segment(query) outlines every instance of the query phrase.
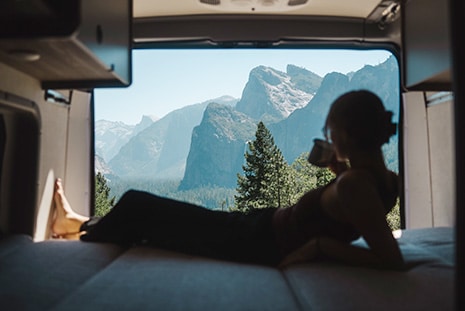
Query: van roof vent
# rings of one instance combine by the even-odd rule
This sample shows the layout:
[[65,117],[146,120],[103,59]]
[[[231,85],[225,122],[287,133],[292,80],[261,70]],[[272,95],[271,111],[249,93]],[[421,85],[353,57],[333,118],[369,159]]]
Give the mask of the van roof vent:
[[292,10],[297,8],[308,4],[309,0],[194,0],[199,2],[201,5],[209,7],[216,10],[234,12],[280,12]]

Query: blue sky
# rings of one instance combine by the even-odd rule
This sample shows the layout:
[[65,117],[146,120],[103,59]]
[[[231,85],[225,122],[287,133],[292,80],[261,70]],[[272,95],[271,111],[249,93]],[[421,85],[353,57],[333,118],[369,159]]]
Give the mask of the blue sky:
[[127,88],[119,88],[97,89],[95,93],[95,120],[102,120],[121,121],[127,124],[137,124],[143,115],[152,115],[160,118],[172,111],[185,106],[198,103],[224,95],[240,98],[250,71],[260,65],[268,66],[285,72],[287,64],[292,64],[309,70],[323,77],[328,73],[336,71],[345,74],[349,72],[358,70],[367,64],[376,65],[383,62],[391,55],[389,51],[377,50],[365,51],[355,50],[291,50],[275,49],[271,50],[231,49],[225,50],[210,49],[206,50],[133,50],[133,81],[131,86]]

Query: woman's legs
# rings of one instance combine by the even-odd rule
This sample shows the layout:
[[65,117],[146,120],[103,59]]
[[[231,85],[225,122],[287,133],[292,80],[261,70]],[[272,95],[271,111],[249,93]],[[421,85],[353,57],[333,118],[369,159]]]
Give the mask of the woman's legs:
[[272,210],[258,211],[252,215],[246,215],[239,212],[230,212],[214,211],[188,203],[161,197],[145,192],[131,190],[125,193],[107,215],[95,221],[74,212],[65,197],[61,181],[57,179],[54,197],[56,208],[56,217],[52,227],[54,233],[64,238],[79,238],[85,241],[108,242],[126,245],[145,243],[154,246],[196,255],[200,255],[225,259],[261,263],[275,263],[278,257],[277,250],[271,225]]
[[81,225],[89,219],[88,217],[78,214],[72,210],[70,205],[65,196],[63,187],[61,179],[57,179],[55,183],[54,195],[55,211],[55,217],[51,228],[54,235],[58,237],[69,239],[79,239],[80,233],[80,229]]
[[189,203],[161,197],[146,192],[131,190],[124,194],[118,202],[105,217],[101,218],[97,223],[83,229],[88,232],[80,238],[84,241],[90,241],[111,242],[123,244],[129,244],[145,242],[157,246],[175,249],[191,246],[205,240],[211,233],[212,227],[216,227],[221,219],[220,212],[215,212]]
[[201,207],[187,203],[157,196],[144,192],[131,190],[125,193],[107,215],[95,222],[89,222],[90,218],[79,214],[74,211],[66,198],[61,180],[57,179],[55,183],[54,196],[55,210],[55,217],[51,229],[55,236],[68,239],[78,239],[84,231],[91,231],[82,238],[83,240],[122,243],[137,243],[144,240],[148,240],[153,243],[165,244],[165,241],[177,241],[181,239],[187,239],[193,234],[205,234],[205,227],[216,222],[211,218],[216,218],[216,213]]

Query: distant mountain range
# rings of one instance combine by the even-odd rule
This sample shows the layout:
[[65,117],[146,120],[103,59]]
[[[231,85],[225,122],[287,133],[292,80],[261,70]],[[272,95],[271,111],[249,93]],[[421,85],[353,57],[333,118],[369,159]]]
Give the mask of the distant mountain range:
[[102,120],[97,121],[95,138],[97,163],[105,169],[107,175],[115,175],[122,178],[167,179],[181,179],[184,174],[185,164],[189,150],[190,142],[193,128],[200,123],[205,109],[210,102],[216,102],[226,106],[234,106],[238,100],[229,96],[222,97],[200,103],[187,106],[171,112],[164,117],[158,120],[144,116],[139,124],[131,127],[121,122],[114,122]]
[[[290,163],[302,153],[308,151],[314,138],[321,137],[325,118],[330,105],[336,97],[351,89],[365,89],[372,90],[380,96],[388,109],[398,115],[399,103],[399,85],[398,66],[393,56],[378,66],[366,66],[358,71],[347,75],[339,73],[329,73],[323,78],[305,69],[292,65],[288,66],[285,73],[269,67],[260,66],[253,69],[240,99],[236,99],[226,96],[179,109],[158,120],[144,118],[138,126],[132,128],[120,122],[96,121],[96,153],[105,160],[98,159],[99,166],[105,167],[106,174],[112,174],[124,178],[157,179],[182,179],[179,189],[186,190],[203,186],[236,187],[237,173],[241,173],[246,149],[246,142],[254,138],[257,123],[260,119],[265,122],[286,159]],[[393,141],[387,148],[387,161],[389,166],[395,169],[397,165],[397,142]]]
[[119,152],[120,148],[130,140],[134,136],[159,119],[152,116],[142,116],[141,121],[136,125],[128,125],[122,122],[115,122],[104,120],[100,120],[95,123],[95,146],[96,154],[100,156],[104,161],[108,161],[114,157]]

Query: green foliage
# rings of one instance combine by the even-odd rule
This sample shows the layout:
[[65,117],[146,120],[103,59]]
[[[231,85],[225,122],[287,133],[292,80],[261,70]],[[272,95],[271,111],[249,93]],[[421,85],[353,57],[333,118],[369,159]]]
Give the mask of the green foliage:
[[294,192],[295,202],[304,194],[310,190],[320,187],[325,185],[335,178],[335,174],[331,172],[328,168],[321,168],[314,165],[310,164],[307,160],[309,153],[305,152],[300,155],[292,164],[293,175],[295,179],[295,185]]
[[278,147],[274,145],[273,149],[272,164],[271,169],[269,172],[269,178],[270,182],[268,186],[269,197],[272,199],[271,204],[268,205],[271,207],[285,207],[294,204],[295,197],[294,196],[294,190],[296,186],[295,181],[292,170],[287,163]]
[[263,122],[258,122],[257,129],[255,135],[255,140],[248,143],[248,150],[245,154],[245,158],[246,164],[242,166],[244,175],[237,174],[237,195],[235,196],[236,208],[241,211],[248,211],[252,209],[272,207],[270,208],[277,208],[287,206],[293,203],[293,194],[292,190],[295,186],[291,171],[281,152],[274,142],[272,135]]
[[388,224],[392,231],[397,230],[401,228],[400,217],[400,202],[398,198],[396,204],[393,208],[387,215],[386,219],[387,219]]
[[307,162],[308,153],[304,153],[296,159],[291,166],[288,165],[279,149],[274,143],[274,139],[269,131],[261,121],[258,125],[254,141],[248,143],[248,151],[245,155],[245,159],[246,163],[243,167],[244,175],[238,175],[235,202],[236,202],[235,209],[242,211],[248,211],[252,209],[270,207],[276,208],[289,206],[296,203],[303,194],[308,191],[324,185],[331,181],[335,176],[329,169],[317,167]]
[[110,188],[107,184],[107,181],[103,174],[102,175],[99,171],[95,177],[95,216],[103,216],[107,214],[114,205],[115,201],[115,197],[110,198]]

